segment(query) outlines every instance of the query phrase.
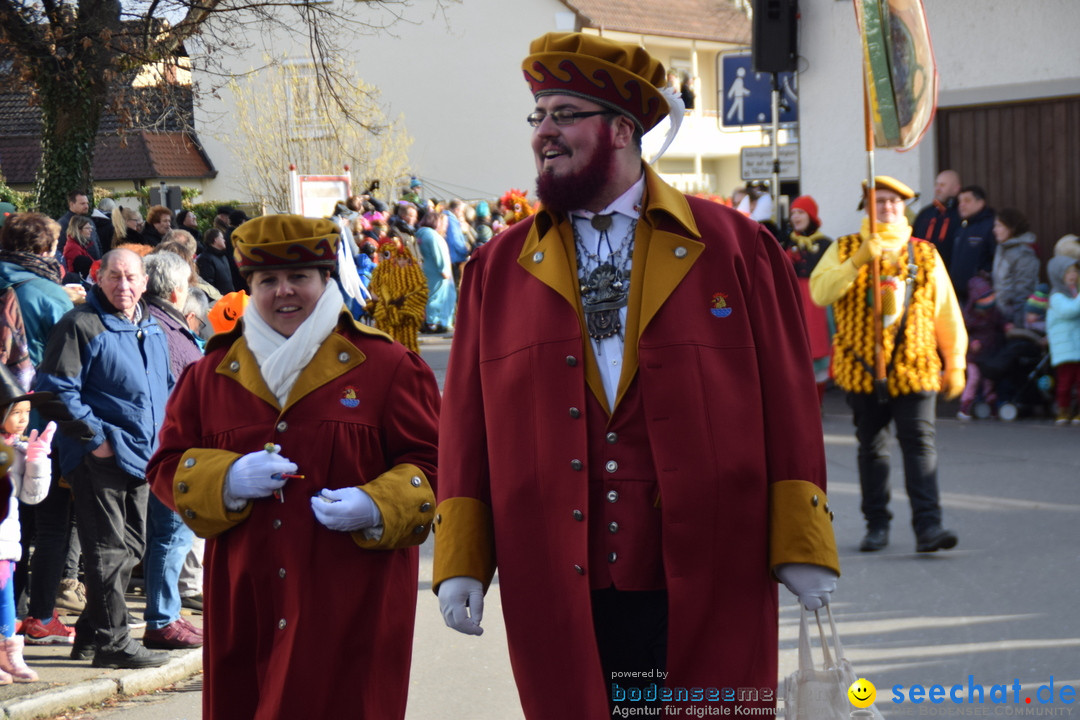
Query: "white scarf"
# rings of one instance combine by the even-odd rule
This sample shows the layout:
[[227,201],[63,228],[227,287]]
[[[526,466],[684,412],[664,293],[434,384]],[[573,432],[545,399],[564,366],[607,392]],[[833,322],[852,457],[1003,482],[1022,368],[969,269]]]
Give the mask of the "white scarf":
[[277,398],[281,407],[285,406],[288,396],[300,373],[313,357],[323,342],[334,330],[343,305],[343,299],[336,282],[331,278],[310,315],[301,323],[290,337],[286,337],[274,330],[251,304],[243,319],[243,336],[256,359],[263,378],[270,390]]

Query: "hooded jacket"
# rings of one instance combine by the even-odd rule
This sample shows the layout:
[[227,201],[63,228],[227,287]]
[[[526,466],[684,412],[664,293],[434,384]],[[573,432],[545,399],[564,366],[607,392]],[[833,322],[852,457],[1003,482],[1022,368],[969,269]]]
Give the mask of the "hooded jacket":
[[1026,232],[1019,236],[1008,239],[998,245],[994,257],[992,269],[993,288],[996,294],[996,303],[1005,320],[1019,327],[1023,326],[1024,305],[1027,299],[1034,291],[1037,283],[1040,263],[1034,249],[1036,237],[1032,232]]
[[1051,364],[1055,367],[1063,363],[1080,362],[1080,298],[1075,289],[1070,289],[1065,285],[1064,276],[1069,267],[1076,266],[1078,261],[1070,257],[1056,255],[1048,263],[1047,272],[1051,287],[1047,312],[1047,333],[1051,358]]

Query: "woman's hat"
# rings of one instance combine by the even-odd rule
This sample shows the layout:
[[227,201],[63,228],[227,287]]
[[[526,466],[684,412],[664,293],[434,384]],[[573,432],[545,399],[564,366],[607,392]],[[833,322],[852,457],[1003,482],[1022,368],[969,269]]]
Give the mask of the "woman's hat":
[[647,132],[669,113],[669,105],[662,93],[666,80],[664,66],[643,48],[632,43],[618,43],[603,37],[580,33],[552,32],[534,40],[530,46],[530,53],[522,63],[525,78],[535,98],[550,94],[572,95],[592,101],[631,118],[642,132]]
[[812,197],[807,195],[798,197],[791,202],[790,209],[793,210],[798,209],[807,213],[812,221],[813,225],[820,227],[821,223],[818,214],[818,205]]
[[246,274],[259,270],[272,270],[301,267],[322,267],[333,269],[337,263],[338,226],[333,221],[281,214],[262,216],[248,221],[234,230],[231,237],[234,247],[234,256],[240,272]]
[[64,405],[56,399],[56,395],[50,392],[29,392],[24,390],[13,372],[5,365],[0,364],[0,410],[23,401],[29,401],[33,407],[39,407],[48,404],[50,408],[49,417],[57,418],[57,408],[61,417],[70,417]]

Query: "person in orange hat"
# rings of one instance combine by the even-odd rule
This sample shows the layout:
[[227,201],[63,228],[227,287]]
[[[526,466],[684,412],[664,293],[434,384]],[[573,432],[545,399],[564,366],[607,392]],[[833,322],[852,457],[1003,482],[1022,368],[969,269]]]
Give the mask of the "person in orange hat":
[[[938,485],[935,417],[938,393],[950,400],[959,397],[965,385],[967,336],[959,304],[943,261],[932,243],[915,238],[903,210],[915,193],[904,183],[887,175],[874,178],[876,223],[872,233],[868,216],[857,233],[841,237],[828,248],[810,277],[811,296],[817,305],[832,305],[837,327],[834,343],[833,369],[836,384],[845,391],[854,416],[863,512],[868,529],[858,548],[865,553],[883,550],[889,543],[890,510],[888,428],[893,422],[904,459],[905,484],[912,508],[912,521],[918,553],[954,548],[958,541],[956,533],[943,527]],[[886,378],[875,378],[875,330],[872,271],[874,262],[880,263],[882,350],[886,363]],[[867,204],[867,184],[864,180],[862,208]]]
[[232,232],[235,258],[251,289],[251,301],[236,327],[209,340],[205,357],[183,374],[167,405],[158,449],[147,470],[156,496],[175,509],[198,536],[205,537],[205,681],[202,716],[210,720],[268,717],[397,719],[405,715],[418,577],[418,550],[433,522],[439,392],[433,373],[421,359],[383,333],[354,322],[333,277],[339,228],[332,221],[274,214],[249,220]]
[[[827,500],[821,421],[808,350],[792,265],[777,242],[757,223],[718,203],[685,195],[664,182],[641,158],[641,138],[678,105],[664,90],[665,67],[643,48],[583,33],[551,33],[535,40],[521,67],[535,102],[529,114],[541,209],[475,251],[464,269],[444,396],[440,443],[440,480],[433,584],[447,626],[474,636],[483,631],[483,597],[497,568],[510,655],[525,718],[602,718],[673,699],[665,694],[679,688],[744,688],[739,705],[760,715],[776,711],[778,578],[811,610],[827,603],[839,572]],[[716,715],[726,703],[717,696],[696,698],[683,706]]]
[[208,318],[215,333],[226,333],[231,331],[245,312],[249,302],[249,295],[243,290],[227,293],[208,311]]

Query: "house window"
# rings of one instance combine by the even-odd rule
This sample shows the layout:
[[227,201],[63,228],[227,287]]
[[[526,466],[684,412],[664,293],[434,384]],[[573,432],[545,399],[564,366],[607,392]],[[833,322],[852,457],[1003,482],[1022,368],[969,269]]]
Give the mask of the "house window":
[[329,119],[327,106],[320,94],[317,78],[317,71],[313,64],[298,64],[285,66],[287,104],[290,133],[294,139],[312,139],[326,137],[331,133],[331,124]]

